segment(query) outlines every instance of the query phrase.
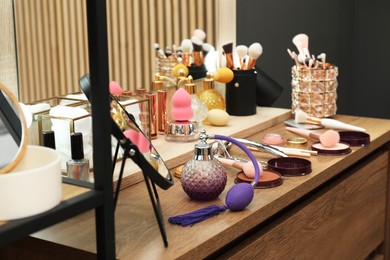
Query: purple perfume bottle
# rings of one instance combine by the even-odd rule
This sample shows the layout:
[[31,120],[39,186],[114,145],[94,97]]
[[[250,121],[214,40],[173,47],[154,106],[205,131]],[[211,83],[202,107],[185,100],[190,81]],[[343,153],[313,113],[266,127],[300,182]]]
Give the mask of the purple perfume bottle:
[[217,198],[222,192],[226,186],[227,178],[226,170],[222,164],[217,159],[213,158],[212,150],[210,144],[209,146],[205,140],[200,140],[199,144],[195,144],[194,157],[184,165],[181,175],[181,183],[183,189],[192,200],[212,200]]

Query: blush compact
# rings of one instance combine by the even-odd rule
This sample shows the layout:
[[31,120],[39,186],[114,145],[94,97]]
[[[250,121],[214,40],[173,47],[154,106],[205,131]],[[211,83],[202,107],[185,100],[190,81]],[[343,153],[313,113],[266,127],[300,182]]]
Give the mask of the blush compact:
[[341,142],[336,144],[334,147],[326,147],[324,146],[319,142],[312,144],[311,149],[318,152],[319,155],[345,155],[350,153],[351,151],[350,145],[346,143]]
[[267,163],[268,170],[269,169],[273,170],[279,173],[283,176],[303,176],[311,173],[312,172],[311,163],[309,160],[301,158],[295,157],[282,157],[278,158],[270,159]]
[[[263,169],[260,176],[259,180],[256,185],[255,188],[271,188],[279,186],[283,183],[283,180],[281,176],[278,172],[268,169]],[[250,178],[242,171],[237,174],[237,175],[235,179],[235,183],[243,183],[241,182],[247,183],[251,183],[253,180],[253,178]]]
[[370,135],[364,132],[348,131],[341,131],[339,132],[340,136],[340,141],[346,143],[347,143],[351,146],[364,146],[369,144],[370,142]]

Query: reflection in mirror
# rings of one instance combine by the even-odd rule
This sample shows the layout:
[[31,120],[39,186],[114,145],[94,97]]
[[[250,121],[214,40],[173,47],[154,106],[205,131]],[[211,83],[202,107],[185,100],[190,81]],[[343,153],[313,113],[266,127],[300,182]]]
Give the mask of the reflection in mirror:
[[[164,225],[158,193],[155,185],[158,185],[160,188],[167,189],[173,185],[173,178],[165,163],[137,124],[134,116],[126,111],[115,97],[110,96],[111,100],[111,111],[110,111],[112,119],[112,135],[118,140],[118,144],[117,148],[122,147],[124,151],[123,156],[120,175],[118,181],[114,197],[114,207],[116,207],[120,189],[121,181],[123,174],[124,166],[127,158],[130,158],[141,168],[152,205],[158,224],[163,241],[165,246],[168,246],[167,236]],[[91,88],[89,76],[87,73],[79,81],[81,89],[90,101],[90,88]]]
[[23,156],[27,143],[27,128],[23,112],[18,102],[11,92],[4,86],[0,83],[0,143],[2,147],[0,150],[0,173],[4,173],[8,172],[14,168]]
[[[116,124],[120,129],[125,137],[127,137],[132,143],[136,145],[145,158],[150,164],[163,178],[169,182],[172,181],[172,177],[169,172],[169,171],[161,157],[142,131],[136,123],[136,119],[123,108],[119,101],[116,100],[115,97],[111,96],[111,110],[110,112],[113,119]],[[155,184],[160,184],[160,181],[157,183]]]
[[[166,189],[173,185],[173,178],[164,161],[137,124],[133,115],[129,114],[115,97],[111,95],[111,110],[110,112],[113,120],[112,133],[124,150],[128,149],[128,143],[123,140],[128,138],[132,144],[136,145],[140,153],[142,153],[141,161],[137,161],[133,159],[142,170],[144,175],[145,175],[161,188]],[[80,79],[80,86],[86,96],[90,99],[90,82],[89,75],[87,74]]]

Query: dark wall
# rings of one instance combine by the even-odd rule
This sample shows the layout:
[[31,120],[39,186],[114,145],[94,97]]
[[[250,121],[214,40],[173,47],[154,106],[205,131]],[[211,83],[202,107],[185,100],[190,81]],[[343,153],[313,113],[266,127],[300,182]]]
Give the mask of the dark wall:
[[264,0],[237,1],[237,45],[244,44],[248,46],[254,42],[260,42],[263,47],[263,54],[256,64],[279,83],[284,89],[283,93],[273,106],[278,107],[290,108],[291,102],[290,72],[293,61],[287,53],[287,47],[297,52],[292,42],[292,38],[299,33],[306,33],[309,37],[309,48],[312,54],[318,55],[323,52],[327,54],[327,60],[339,67],[338,106],[337,114],[345,114],[385,118],[390,119],[390,0],[374,0],[370,1],[358,0],[297,0],[293,1],[279,0],[268,1]]

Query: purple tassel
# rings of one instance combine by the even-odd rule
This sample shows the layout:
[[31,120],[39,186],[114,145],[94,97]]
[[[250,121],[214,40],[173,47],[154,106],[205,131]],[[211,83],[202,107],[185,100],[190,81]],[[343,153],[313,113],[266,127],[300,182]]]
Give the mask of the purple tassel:
[[177,224],[183,226],[183,227],[194,224],[198,222],[200,222],[227,210],[228,208],[226,205],[220,206],[211,205],[202,209],[197,210],[193,212],[185,214],[172,217],[169,218],[168,221],[173,224]]

